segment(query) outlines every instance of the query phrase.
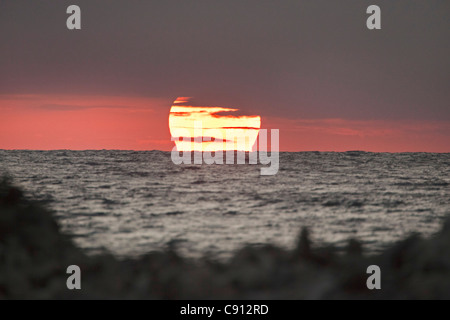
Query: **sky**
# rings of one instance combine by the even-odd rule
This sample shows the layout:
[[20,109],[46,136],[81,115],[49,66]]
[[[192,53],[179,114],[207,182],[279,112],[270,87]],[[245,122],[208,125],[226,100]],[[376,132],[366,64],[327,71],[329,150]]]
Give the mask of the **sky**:
[[[382,152],[422,151],[429,152],[450,152],[450,2],[443,0],[418,1],[410,0],[385,1],[261,0],[171,1],[105,0],[0,0],[0,149],[98,149],[169,150],[173,148],[168,123],[170,108],[177,97],[195,97],[202,105],[238,109],[242,115],[261,117],[261,128],[280,129],[280,147],[282,151],[333,151],[360,150]],[[66,8],[73,3],[81,7],[81,30],[68,30]],[[381,30],[368,30],[366,8],[374,3],[381,8]]]

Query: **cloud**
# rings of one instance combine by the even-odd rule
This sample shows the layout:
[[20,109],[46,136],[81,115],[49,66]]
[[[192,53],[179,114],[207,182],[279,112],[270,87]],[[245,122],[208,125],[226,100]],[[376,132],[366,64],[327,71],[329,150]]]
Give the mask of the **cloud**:
[[276,118],[264,118],[262,127],[270,129],[280,129],[280,141],[281,149],[287,151],[336,151],[359,150],[381,152],[450,152],[450,121],[446,120],[439,121],[425,120],[360,120],[338,119],[298,119]]
[[174,141],[188,141],[196,143],[204,143],[213,142],[217,143],[230,142],[234,142],[234,140],[230,140],[218,138],[217,137],[205,136],[197,136],[195,137],[172,137]]
[[142,110],[149,112],[158,108],[167,107],[166,101],[160,99],[145,97],[123,96],[86,95],[45,94],[6,94],[0,95],[0,109],[3,110],[7,109],[37,111],[72,111],[94,109],[127,109],[131,111]]
[[108,105],[76,105],[56,104],[46,104],[39,106],[40,109],[49,110],[69,111],[70,110],[80,110],[98,108],[104,108],[108,109],[113,108],[129,108],[129,106]]

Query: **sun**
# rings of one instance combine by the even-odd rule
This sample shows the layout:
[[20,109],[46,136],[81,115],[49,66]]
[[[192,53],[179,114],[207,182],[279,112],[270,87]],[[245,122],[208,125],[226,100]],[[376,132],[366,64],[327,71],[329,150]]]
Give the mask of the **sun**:
[[261,117],[256,115],[249,116],[237,115],[232,115],[240,109],[211,106],[196,106],[190,97],[179,97],[174,101],[170,110],[169,119],[169,127],[172,139],[175,142],[177,151],[209,151],[207,152],[234,150],[237,151],[252,151],[254,145],[257,139],[261,125]]

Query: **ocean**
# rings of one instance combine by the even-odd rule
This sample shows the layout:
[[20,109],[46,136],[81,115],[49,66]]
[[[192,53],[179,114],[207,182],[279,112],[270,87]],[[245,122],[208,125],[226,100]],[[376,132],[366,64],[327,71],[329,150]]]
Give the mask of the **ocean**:
[[15,184],[25,189],[27,197],[41,201],[54,212],[64,232],[72,235],[75,242],[88,253],[110,252],[119,257],[139,256],[147,252],[172,248],[189,257],[207,256],[220,259],[229,257],[236,250],[245,245],[271,244],[290,249],[294,247],[301,227],[309,227],[314,245],[332,244],[342,250],[351,237],[361,241],[367,253],[375,253],[412,232],[417,232],[426,237],[438,231],[443,220],[450,212],[450,154],[416,153],[320,152],[281,152],[278,173],[272,176],[260,176],[261,165],[174,165],[169,152],[157,151],[69,151],[21,151],[0,150],[0,175],[9,175]]

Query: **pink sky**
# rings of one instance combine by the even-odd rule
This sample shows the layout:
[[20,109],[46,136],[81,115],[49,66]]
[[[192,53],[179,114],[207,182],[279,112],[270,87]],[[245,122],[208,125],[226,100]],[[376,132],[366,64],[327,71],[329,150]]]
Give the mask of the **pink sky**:
[[[38,150],[65,149],[83,150],[88,149],[158,150],[171,150],[174,144],[170,139],[168,120],[170,105],[166,105],[165,100],[140,97],[81,96],[59,95],[0,95],[0,149],[34,149]],[[336,151],[359,150],[379,152],[450,152],[450,121],[386,120],[307,119],[298,119],[283,115],[284,117],[266,117],[262,115],[262,128],[273,129],[280,129],[280,151]]]

